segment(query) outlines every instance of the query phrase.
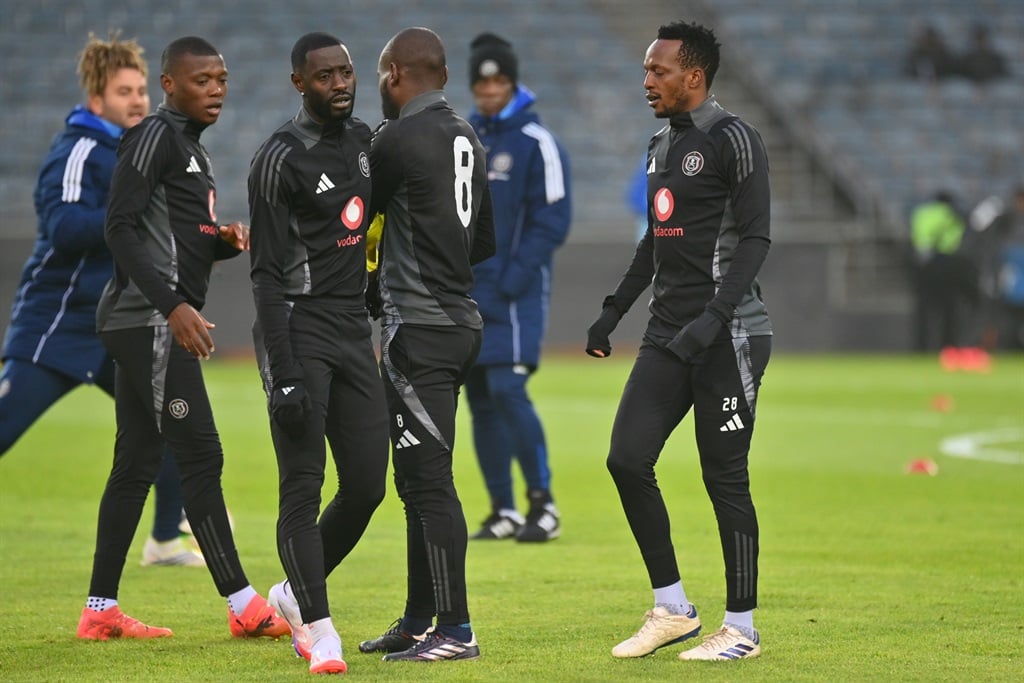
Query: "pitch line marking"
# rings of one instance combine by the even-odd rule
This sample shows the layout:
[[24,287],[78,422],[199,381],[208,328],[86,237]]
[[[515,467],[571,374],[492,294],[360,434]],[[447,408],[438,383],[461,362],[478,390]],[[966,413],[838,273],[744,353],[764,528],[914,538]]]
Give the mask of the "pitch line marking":
[[953,457],[1005,464],[1024,465],[1024,453],[1010,448],[997,448],[993,446],[1024,440],[1024,430],[1015,428],[1003,429],[965,434],[945,438],[940,443],[940,451],[945,455]]

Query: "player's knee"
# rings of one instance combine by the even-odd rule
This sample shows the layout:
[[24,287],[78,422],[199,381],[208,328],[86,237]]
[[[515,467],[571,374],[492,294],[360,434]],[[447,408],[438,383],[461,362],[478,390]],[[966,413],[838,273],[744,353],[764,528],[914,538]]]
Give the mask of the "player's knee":
[[606,460],[606,466],[613,479],[618,482],[641,479],[652,474],[652,468],[641,459],[635,457],[626,450],[613,447]]
[[371,484],[365,484],[359,487],[359,491],[357,496],[358,504],[372,514],[383,501],[386,494],[386,486],[384,478],[381,478],[379,485],[375,483]]
[[751,499],[748,473],[745,468],[725,471],[719,470],[712,471],[704,470],[702,476],[705,488],[711,500],[717,505],[719,501],[742,508],[750,504]]

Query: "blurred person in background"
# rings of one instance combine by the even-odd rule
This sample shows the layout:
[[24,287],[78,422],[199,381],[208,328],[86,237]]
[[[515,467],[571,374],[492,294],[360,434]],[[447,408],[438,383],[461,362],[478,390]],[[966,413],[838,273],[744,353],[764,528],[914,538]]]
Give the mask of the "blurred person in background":
[[987,25],[980,23],[974,23],[971,29],[969,43],[965,51],[957,56],[955,67],[958,74],[976,83],[981,84],[1007,77],[1010,73],[1005,56],[996,48],[991,39],[991,33]]
[[903,73],[909,77],[928,82],[934,82],[948,78],[956,73],[955,57],[944,36],[934,25],[926,23],[920,26],[915,34],[910,47],[904,56],[903,65]]
[[[114,363],[96,333],[96,307],[104,287],[113,273],[113,258],[103,238],[107,199],[118,146],[124,132],[141,121],[150,111],[143,49],[133,40],[119,40],[116,31],[106,41],[91,35],[80,55],[77,69],[86,100],[67,115],[65,129],[56,136],[40,171],[34,194],[39,229],[32,254],[26,263],[19,282],[2,351],[3,368],[0,372],[0,455],[4,454],[49,407],[80,384],[92,384],[114,397]],[[167,449],[155,479],[155,513],[153,527],[143,549],[143,566],[169,565],[204,566],[203,556],[184,543],[178,530],[182,517],[182,495],[175,459]]]
[[[542,124],[534,109],[535,95],[518,81],[518,58],[510,42],[492,33],[482,33],[470,43],[469,80],[476,108],[469,118],[487,153],[488,179],[493,204],[496,254],[473,267],[475,283],[471,295],[477,302],[484,325],[482,347],[464,387],[471,411],[475,451],[491,499],[491,512],[472,539],[515,539],[521,542],[545,542],[561,535],[560,515],[552,495],[548,450],[543,426],[527,391],[527,383],[538,368],[550,299],[553,255],[569,234],[571,215],[570,180],[567,153],[555,137]],[[526,484],[528,508],[525,518],[517,511],[513,491],[512,460],[518,461]]]
[[1018,349],[1024,348],[1024,184],[1014,189],[1008,202],[998,195],[987,196],[972,211],[969,218],[972,239],[979,245],[975,250],[978,256],[980,287],[985,305],[985,331],[986,347]]
[[910,217],[910,233],[914,263],[914,292],[913,343],[915,350],[924,351],[965,347],[970,340],[968,303],[976,298],[976,269],[961,247],[965,233],[966,223],[958,208],[953,194],[948,190],[940,190],[930,199],[914,207]]

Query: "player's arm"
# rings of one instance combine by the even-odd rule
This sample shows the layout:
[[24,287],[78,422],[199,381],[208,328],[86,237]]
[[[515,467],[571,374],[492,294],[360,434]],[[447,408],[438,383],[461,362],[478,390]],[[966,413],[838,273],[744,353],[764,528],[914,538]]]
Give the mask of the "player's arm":
[[534,148],[527,170],[523,225],[516,249],[507,262],[499,283],[500,292],[510,299],[517,299],[537,280],[540,266],[549,262],[555,250],[563,244],[569,232],[571,212],[568,159],[547,131]]
[[110,169],[97,161],[95,152],[96,142],[88,137],[81,137],[67,155],[50,161],[42,172],[36,192],[36,198],[42,231],[56,248],[64,252],[81,253],[103,245],[105,212]]
[[489,186],[485,186],[482,195],[475,231],[473,235],[470,253],[470,264],[474,265],[488,259],[496,253],[496,240],[494,228],[493,206]]
[[285,296],[285,270],[292,250],[291,241],[298,238],[290,233],[290,217],[287,155],[292,149],[283,145],[268,143],[259,150],[250,167],[248,187],[251,227],[249,238],[251,269],[250,273],[257,316],[275,383],[302,380],[302,369],[295,359],[291,344],[289,318],[290,306]]
[[122,140],[112,180],[104,234],[108,246],[113,254],[119,269],[126,273],[152,305],[166,318],[186,299],[168,286],[152,262],[152,258],[139,236],[141,218],[162,175],[175,157],[173,150],[173,135],[168,125],[158,118],[151,118],[129,129]]
[[649,230],[638,244],[632,260],[613,293],[605,298],[605,304],[612,303],[622,316],[628,311],[638,297],[650,286],[654,276],[653,237]]
[[402,180],[404,171],[398,130],[401,124],[399,121],[389,121],[378,127],[373,136],[369,158],[370,158],[372,189],[369,215],[375,216],[386,211],[387,206]]
[[653,236],[649,229],[637,246],[633,259],[613,293],[604,298],[600,315],[588,330],[588,338],[585,350],[591,356],[602,358],[611,355],[611,348],[609,337],[616,327],[621,318],[629,309],[642,292],[651,284],[654,274],[653,247]]
[[727,176],[731,180],[730,197],[739,239],[731,261],[715,296],[706,308],[726,323],[731,319],[735,308],[749,290],[767,255],[770,245],[770,191],[767,159],[762,140],[755,130],[737,121],[726,127],[726,141],[722,144]]

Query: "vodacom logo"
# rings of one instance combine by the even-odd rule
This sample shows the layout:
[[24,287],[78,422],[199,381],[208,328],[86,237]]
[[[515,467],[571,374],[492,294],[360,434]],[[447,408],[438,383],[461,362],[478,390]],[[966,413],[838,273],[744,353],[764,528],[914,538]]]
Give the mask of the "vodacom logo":
[[340,215],[341,220],[346,227],[350,230],[355,230],[359,228],[363,222],[364,210],[364,206],[363,202],[359,196],[353,196],[346,204]]
[[656,192],[653,199],[653,208],[655,215],[658,220],[663,222],[668,220],[672,215],[674,208],[674,198],[669,189],[663,187]]

